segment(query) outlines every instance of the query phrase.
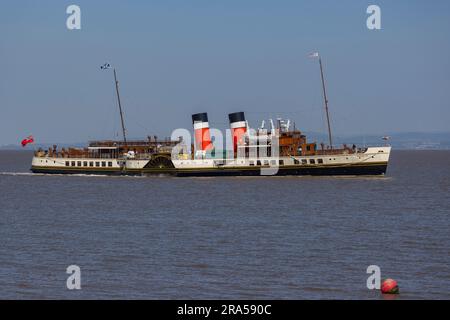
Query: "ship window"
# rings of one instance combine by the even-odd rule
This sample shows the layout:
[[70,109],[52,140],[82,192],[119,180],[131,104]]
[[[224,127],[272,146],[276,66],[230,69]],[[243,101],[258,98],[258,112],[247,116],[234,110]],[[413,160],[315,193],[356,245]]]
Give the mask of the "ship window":
[[94,162],[90,161],[92,162],[89,162],[89,166],[92,167],[94,166]]
[[307,151],[310,151],[310,146],[308,146],[310,145],[306,146]]
[[315,160],[314,159],[310,159],[310,164],[315,164]]
[[301,159],[302,164],[307,164],[307,160],[305,159]]
[[279,160],[279,165],[284,165],[284,160]]
[[77,166],[81,166],[82,164],[81,163],[83,162],[79,161],[77,162]]
[[257,165],[260,166],[261,166],[261,161],[259,160],[257,160]]
[[102,167],[106,167],[106,162],[104,161],[102,161]]
[[294,160],[294,164],[299,164],[300,163],[299,160],[295,159]]
[[88,162],[86,161],[84,161],[83,164],[83,166],[88,166]]
[[111,167],[112,167],[112,162],[108,162],[108,166]]
[[70,166],[70,162],[68,161],[66,161],[65,164],[66,166]]
[[268,160],[264,160],[264,165],[267,166],[269,165],[269,161]]
[[254,161],[250,161],[249,165],[252,166],[254,166]]
[[100,162],[95,162],[95,166],[98,167],[100,166]]
[[75,160],[74,162],[73,160],[71,163],[71,166],[75,166],[76,164]]
[[323,159],[318,159],[318,163],[321,164],[323,164]]

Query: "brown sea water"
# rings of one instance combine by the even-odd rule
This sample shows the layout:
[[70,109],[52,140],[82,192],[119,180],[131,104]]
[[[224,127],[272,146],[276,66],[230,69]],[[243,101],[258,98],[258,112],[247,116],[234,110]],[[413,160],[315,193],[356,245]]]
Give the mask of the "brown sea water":
[[[379,292],[368,290],[366,268],[370,265],[379,265],[382,276],[396,279],[400,286],[400,299],[450,299],[450,151],[394,151],[386,177],[243,177],[199,178],[70,176],[34,175],[29,172],[32,153],[0,150],[0,298],[89,299],[98,298],[161,299],[383,299]],[[66,285],[66,267],[73,264],[81,267],[81,290],[67,290]]]

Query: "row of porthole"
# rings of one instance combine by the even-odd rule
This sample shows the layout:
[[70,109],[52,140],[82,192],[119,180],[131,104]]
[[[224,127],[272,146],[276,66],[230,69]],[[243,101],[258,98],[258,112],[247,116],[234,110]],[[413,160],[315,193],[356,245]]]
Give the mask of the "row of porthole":
[[[309,159],[309,163],[312,164],[316,164],[316,160],[317,160],[317,164],[323,164],[323,159],[319,158],[320,159]],[[267,166],[269,165],[269,160],[263,160],[263,164],[258,159],[256,165],[259,166],[264,165]],[[301,164],[306,165],[304,164],[308,164],[308,160],[306,159],[301,159]],[[276,164],[276,160],[270,160],[270,164],[273,166],[277,165]],[[255,166],[255,162],[250,160],[249,165],[251,166]],[[300,164],[300,160],[294,159],[294,164]],[[284,165],[284,160],[279,160],[279,165]],[[330,161],[335,160],[337,159],[335,158],[329,158]],[[244,161],[241,161],[241,164],[244,164]],[[348,157],[345,158],[348,160]],[[372,158],[374,158],[373,155]],[[183,164],[183,162],[180,163]]]
[[73,167],[77,166],[78,167],[102,167],[112,167],[113,165],[112,161],[107,162],[105,161],[88,161],[66,161],[65,164],[66,167],[72,166]]
[[[260,160],[257,160],[256,163],[257,166],[265,165],[265,166],[269,165],[269,160],[263,160],[263,165]],[[306,165],[304,164],[308,164],[307,159],[301,159],[301,164]],[[316,164],[316,159],[309,159],[309,163],[312,164]],[[270,165],[275,166],[276,164],[276,160],[270,160]],[[319,164],[323,164],[323,159],[317,159],[317,163]],[[296,159],[294,159],[294,164],[300,164],[300,161]],[[255,162],[254,161],[250,161],[249,164],[250,166],[254,166],[255,164]],[[279,160],[279,165],[284,165],[284,160]]]

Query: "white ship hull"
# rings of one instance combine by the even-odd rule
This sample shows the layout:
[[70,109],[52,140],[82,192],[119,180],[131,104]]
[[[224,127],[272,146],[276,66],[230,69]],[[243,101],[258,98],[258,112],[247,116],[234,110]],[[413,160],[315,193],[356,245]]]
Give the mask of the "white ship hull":
[[[152,159],[111,159],[34,157],[31,170],[40,173],[73,173],[118,175],[155,174],[174,174],[178,176],[213,176],[228,175],[232,176],[251,175],[380,175],[385,174],[390,156],[391,147],[369,147],[364,152],[330,155],[319,155],[288,157],[272,157],[233,159],[183,159],[171,160],[166,156],[155,155]],[[164,161],[154,161],[161,157]]]

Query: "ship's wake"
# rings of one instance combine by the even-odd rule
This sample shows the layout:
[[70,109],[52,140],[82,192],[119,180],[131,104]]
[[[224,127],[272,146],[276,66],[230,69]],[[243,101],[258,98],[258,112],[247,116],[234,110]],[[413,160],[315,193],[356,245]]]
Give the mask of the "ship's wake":
[[31,172],[0,172],[0,175],[15,176],[29,176],[38,175],[40,174],[36,174]]
[[145,176],[136,175],[134,176],[124,176],[126,175],[120,176],[105,175],[99,174],[72,174],[44,173],[22,172],[0,172],[0,176],[39,176],[60,177],[84,177],[105,178],[145,178]]

